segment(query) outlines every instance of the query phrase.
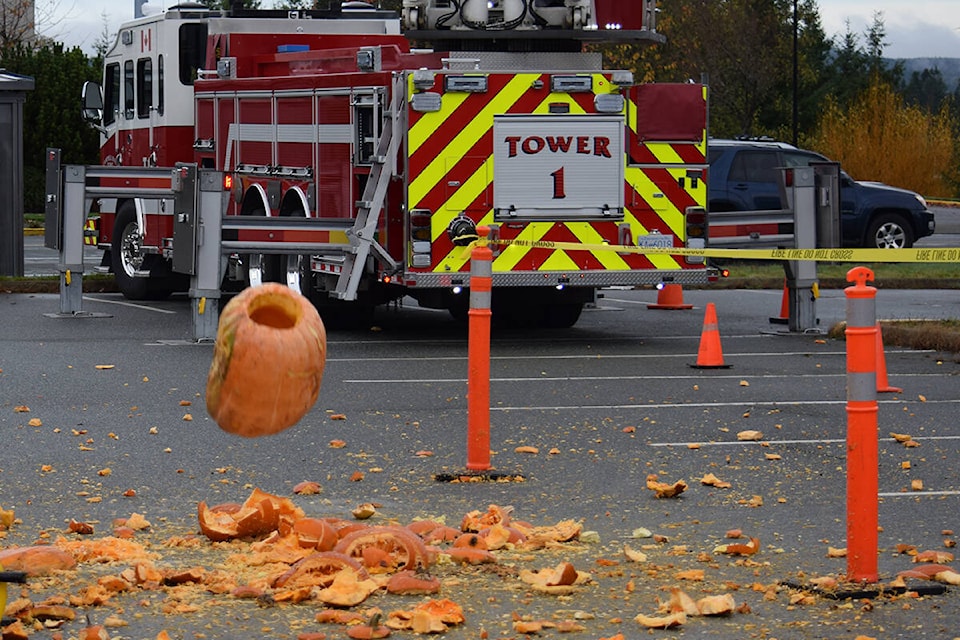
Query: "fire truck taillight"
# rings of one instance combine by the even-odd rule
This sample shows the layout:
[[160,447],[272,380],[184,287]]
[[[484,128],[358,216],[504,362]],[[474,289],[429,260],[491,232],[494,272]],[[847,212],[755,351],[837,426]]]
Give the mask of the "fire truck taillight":
[[223,191],[231,191],[233,188],[233,176],[229,174],[224,174],[223,185]]
[[[685,212],[686,242],[686,247],[694,249],[702,249],[706,247],[707,235],[707,215],[705,210],[701,207],[688,207]],[[704,257],[700,256],[686,256],[685,261],[689,264],[704,264]]]
[[413,267],[429,267],[431,263],[431,211],[422,209],[414,209],[410,211],[409,222],[410,245],[412,250],[411,261]]

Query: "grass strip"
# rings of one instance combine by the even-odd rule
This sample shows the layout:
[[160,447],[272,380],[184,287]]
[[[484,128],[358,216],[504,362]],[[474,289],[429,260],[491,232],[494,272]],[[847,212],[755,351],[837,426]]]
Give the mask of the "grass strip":
[[[884,345],[923,350],[930,350],[954,354],[953,362],[960,362],[960,319],[946,319],[942,320],[880,320],[882,337]],[[829,337],[840,340],[845,340],[846,323],[842,322],[833,326],[828,333]]]

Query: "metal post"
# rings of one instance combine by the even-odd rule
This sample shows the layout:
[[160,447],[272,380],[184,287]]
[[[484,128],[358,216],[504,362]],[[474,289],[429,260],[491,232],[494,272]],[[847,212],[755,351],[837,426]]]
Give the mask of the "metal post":
[[[792,332],[819,332],[816,314],[817,280],[817,266],[815,261],[789,261],[784,264],[789,295],[789,312],[788,329]],[[815,249],[817,244],[815,176],[813,169],[808,167],[797,167],[789,170],[792,174],[792,206],[794,213],[794,225],[795,249]]]
[[81,314],[83,282],[83,228],[86,216],[85,182],[86,178],[85,166],[69,165],[64,168],[64,184],[62,237],[58,267],[60,274],[60,314]]
[[856,284],[845,289],[847,304],[846,316],[847,376],[847,578],[852,581],[874,583],[878,581],[877,557],[878,549],[878,411],[876,383],[877,354],[876,289],[865,282],[874,280],[874,273],[866,267],[855,267],[848,272],[847,280]]
[[225,209],[225,201],[226,193],[223,189],[223,172],[208,170],[201,170],[199,176],[199,202],[193,215],[197,217],[196,240],[196,258],[195,273],[191,278],[190,295],[194,334],[194,339],[198,341],[211,341],[216,338],[219,316],[220,282],[222,277],[221,268],[221,219]]
[[471,251],[469,328],[467,469],[481,471],[490,469],[490,404],[489,395],[490,373],[490,340],[492,288],[492,252],[486,242],[490,229],[486,226],[480,226],[476,229],[480,239]]

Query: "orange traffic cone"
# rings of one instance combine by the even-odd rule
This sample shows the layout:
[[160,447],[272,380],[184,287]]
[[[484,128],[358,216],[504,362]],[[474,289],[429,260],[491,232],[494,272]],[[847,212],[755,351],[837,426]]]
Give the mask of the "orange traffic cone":
[[784,283],[781,305],[780,316],[778,317],[770,317],[768,322],[775,324],[789,324],[789,290],[785,278]]
[[901,393],[904,389],[888,385],[887,371],[880,323],[878,321],[876,336],[876,357],[877,361],[876,372],[876,391],[883,393]]
[[689,366],[703,369],[714,368],[728,368],[732,365],[724,364],[717,319],[714,303],[707,303],[696,365],[695,364]]
[[679,284],[665,284],[658,292],[657,303],[648,305],[649,309],[679,310],[692,309],[693,305],[683,303],[683,297],[682,286]]

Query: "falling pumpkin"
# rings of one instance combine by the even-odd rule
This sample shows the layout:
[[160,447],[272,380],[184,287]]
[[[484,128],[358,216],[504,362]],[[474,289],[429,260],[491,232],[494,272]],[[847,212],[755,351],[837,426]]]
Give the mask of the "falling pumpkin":
[[275,283],[268,283],[261,286],[247,288],[227,303],[220,317],[214,355],[208,376],[206,398],[208,412],[224,431],[247,438],[275,434],[297,423],[315,403],[319,393],[326,358],[326,335],[324,326],[316,310],[305,297],[285,286]]

